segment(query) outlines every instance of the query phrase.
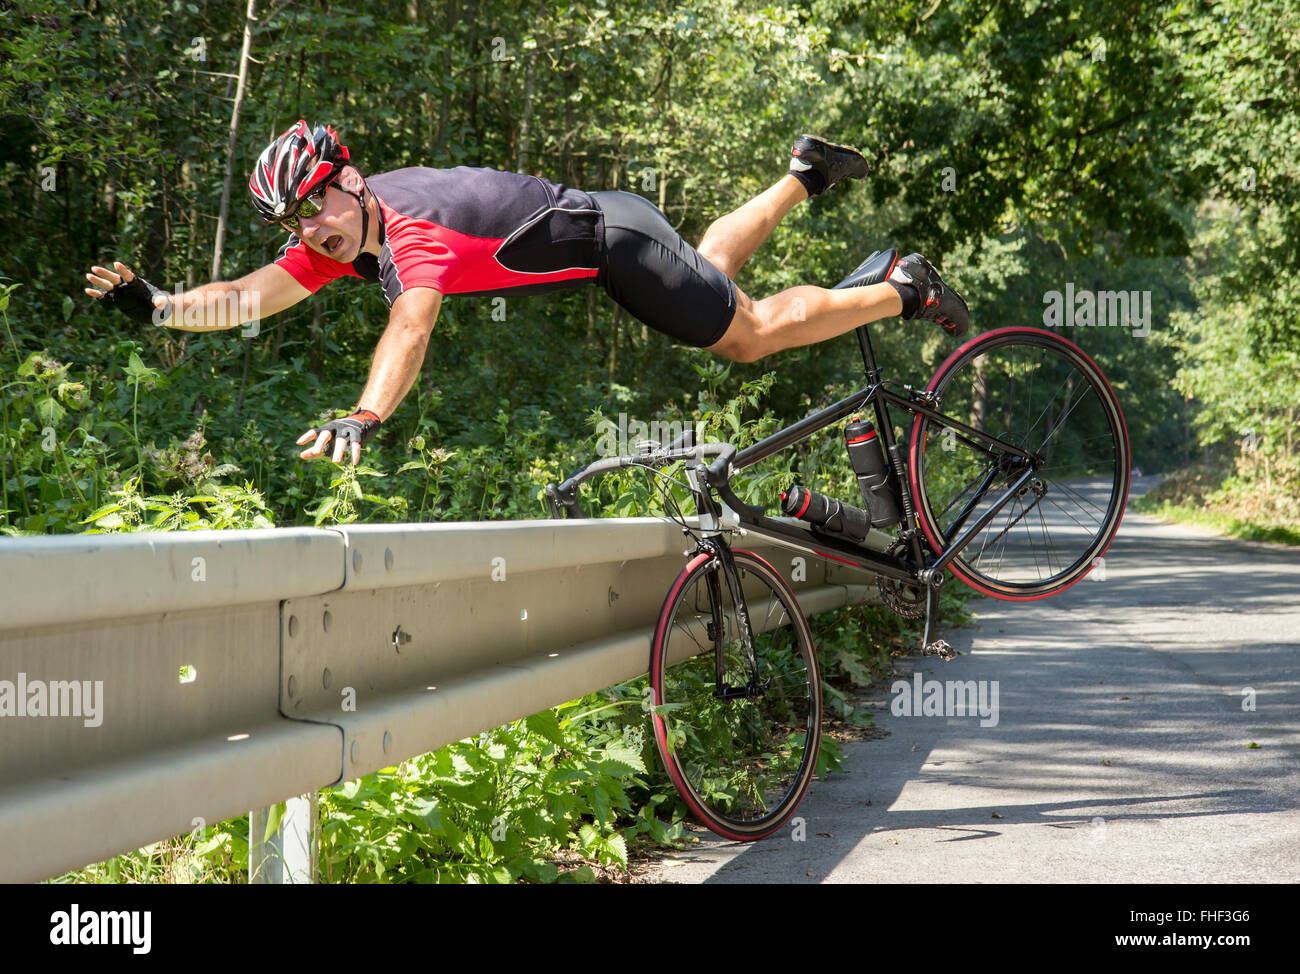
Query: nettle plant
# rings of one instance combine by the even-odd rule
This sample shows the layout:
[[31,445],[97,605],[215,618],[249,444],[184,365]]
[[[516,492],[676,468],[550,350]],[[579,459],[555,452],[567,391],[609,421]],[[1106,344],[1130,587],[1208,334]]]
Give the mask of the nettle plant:
[[330,881],[424,882],[585,882],[596,878],[590,864],[626,869],[629,842],[641,835],[663,844],[675,844],[685,838],[680,809],[671,823],[661,822],[654,811],[672,795],[667,777],[650,773],[641,695],[634,681],[500,727],[322,793],[321,878]]
[[272,527],[273,518],[254,484],[224,482],[241,469],[235,464],[218,462],[207,448],[202,425],[181,442],[174,439],[162,448],[139,439],[141,400],[165,398],[170,377],[143,362],[138,344],[126,341],[96,346],[109,364],[80,367],[43,350],[22,356],[8,319],[9,298],[17,284],[0,289],[0,314],[14,359],[12,378],[0,385],[0,534],[21,534]]
[[[152,445],[139,448],[137,473],[109,491],[112,499],[85,517],[82,523],[93,525],[87,533],[149,530],[153,531],[254,528],[269,528],[275,525],[262,495],[251,482],[240,484],[221,484],[221,478],[240,472],[238,465],[218,462],[208,450],[203,431],[199,428],[182,442],[158,449]],[[159,492],[145,494],[146,480]]]
[[0,503],[11,534],[20,527],[25,531],[71,530],[77,508],[90,504],[104,485],[96,473],[105,450],[103,442],[83,423],[81,414],[92,404],[88,382],[70,375],[71,367],[37,352],[20,361],[11,379],[0,388],[0,434],[4,439],[0,468],[3,484]]

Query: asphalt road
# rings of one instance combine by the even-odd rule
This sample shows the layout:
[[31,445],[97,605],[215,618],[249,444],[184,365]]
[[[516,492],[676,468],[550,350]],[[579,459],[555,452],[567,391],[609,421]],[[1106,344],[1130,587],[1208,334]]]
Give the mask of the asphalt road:
[[[759,843],[732,843],[703,832],[699,843],[666,858],[653,874],[659,882],[1296,883],[1300,876],[1300,550],[1224,539],[1196,529],[1169,525],[1128,512],[1101,570],[1058,596],[1035,603],[971,602],[975,627],[943,634],[962,654],[951,662],[916,656],[896,662],[897,678],[909,685],[906,695],[883,683],[869,694],[885,738],[844,745],[849,772],[816,782],[786,831]],[[904,695],[913,702],[916,673],[925,681],[984,681],[986,716],[896,715]],[[1155,478],[1137,478],[1133,494],[1149,489]]]

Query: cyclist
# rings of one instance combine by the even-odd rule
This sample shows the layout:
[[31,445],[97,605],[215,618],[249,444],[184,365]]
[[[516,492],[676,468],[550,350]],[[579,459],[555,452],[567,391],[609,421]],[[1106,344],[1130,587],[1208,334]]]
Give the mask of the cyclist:
[[354,465],[363,446],[397,407],[416,379],[444,294],[522,294],[596,283],[641,322],[682,341],[746,363],[780,350],[827,340],[862,324],[893,315],[935,321],[957,336],[970,324],[966,304],[918,253],[895,261],[885,282],[858,286],[868,272],[869,258],[834,290],[802,285],[756,301],[735,286],[735,275],[791,208],[843,179],[865,177],[867,163],[856,150],[805,134],[795,142],[788,173],[761,194],[710,225],[696,249],[679,237],[660,210],[639,195],[622,192],[583,192],[541,178],[481,168],[407,168],[363,178],[332,128],[298,122],[263,150],[248,181],[255,206],[265,220],[291,234],[273,262],[234,282],[216,282],[185,292],[177,309],[169,296],[117,262],[114,270],[93,266],[86,293],[140,320],[191,331],[238,327],[253,314],[225,314],[210,322],[213,295],[256,296],[237,305],[266,317],[294,306],[337,277],[355,276],[380,282],[391,314],[376,349],[367,383],[352,415],[310,429],[298,439],[303,460],[321,457],[332,443],[336,464],[350,446]]

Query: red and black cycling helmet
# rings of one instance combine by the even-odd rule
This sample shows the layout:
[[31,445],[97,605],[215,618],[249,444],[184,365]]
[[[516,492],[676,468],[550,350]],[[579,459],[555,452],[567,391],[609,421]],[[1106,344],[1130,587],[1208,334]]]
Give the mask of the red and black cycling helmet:
[[310,130],[304,120],[300,120],[264,149],[250,177],[249,186],[256,207],[266,222],[275,223],[291,212],[300,200],[329,184],[349,162],[349,151],[339,141],[332,127],[327,125]]

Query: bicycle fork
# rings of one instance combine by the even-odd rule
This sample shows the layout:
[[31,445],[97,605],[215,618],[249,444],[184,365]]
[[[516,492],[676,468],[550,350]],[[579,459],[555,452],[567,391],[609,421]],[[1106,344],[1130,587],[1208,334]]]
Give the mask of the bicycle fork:
[[[708,573],[706,581],[711,608],[709,631],[715,654],[715,698],[720,700],[753,699],[761,696],[768,688],[760,682],[752,628],[740,578],[730,548],[720,537],[724,529],[721,508],[714,502],[707,489],[707,468],[700,464],[687,468],[687,476],[697,500],[702,536],[698,541],[698,550],[709,552]],[[718,574],[720,570],[730,594],[738,633],[749,678],[744,686],[734,686],[726,682],[725,666],[727,626]]]
[[[750,699],[760,698],[767,688],[759,679],[758,663],[754,649],[753,633],[747,606],[734,560],[729,549],[724,545],[705,540],[702,544],[711,552],[711,559],[707,566],[709,573],[706,580],[710,598],[711,612],[709,635],[713,643],[715,658],[715,684],[714,697],[721,700]],[[749,679],[743,686],[727,684],[724,665],[727,625],[719,574],[724,578],[731,597],[737,632],[743,651]]]

